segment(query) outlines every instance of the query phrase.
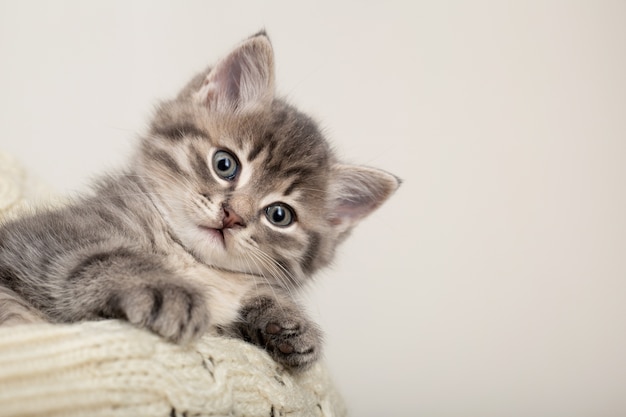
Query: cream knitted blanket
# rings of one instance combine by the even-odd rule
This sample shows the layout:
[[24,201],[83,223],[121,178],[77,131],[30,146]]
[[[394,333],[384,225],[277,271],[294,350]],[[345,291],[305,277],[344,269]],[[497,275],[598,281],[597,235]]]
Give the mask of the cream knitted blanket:
[[[299,375],[291,374],[276,364],[264,351],[242,341],[209,336],[190,346],[184,347],[170,343],[155,335],[122,322],[106,321],[63,325],[39,324],[0,327],[0,416],[187,416],[307,416],[326,417],[346,415],[345,407],[324,366],[319,364]],[[13,158],[0,152],[0,215],[16,215],[46,190],[28,176]]]

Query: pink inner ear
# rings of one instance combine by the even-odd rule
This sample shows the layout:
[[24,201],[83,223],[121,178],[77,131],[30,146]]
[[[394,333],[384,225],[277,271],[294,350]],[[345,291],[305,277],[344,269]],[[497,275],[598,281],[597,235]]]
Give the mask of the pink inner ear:
[[368,194],[366,195],[353,195],[348,198],[339,198],[332,214],[330,221],[332,225],[337,226],[342,224],[353,225],[368,215],[378,207],[384,200],[381,200],[375,197],[375,195]]
[[334,215],[331,221],[332,224],[339,224],[345,220],[356,221],[366,216],[375,209],[375,202],[362,196],[362,198],[358,199],[340,199],[334,211]]
[[264,36],[257,36],[246,41],[224,58],[210,71],[202,88],[198,91],[197,96],[205,105],[212,109],[226,111],[246,111],[266,107],[274,97],[274,81],[273,52],[268,39]]
[[366,167],[343,165],[336,167],[334,199],[330,222],[334,225],[344,224],[349,228],[378,208],[397,188],[399,184],[398,179],[392,175],[380,170]]
[[213,106],[219,106],[219,101],[224,100],[232,105],[233,109],[239,106],[241,78],[242,70],[241,59],[236,52],[229,56],[223,61],[212,71],[207,80],[209,85],[206,100],[206,102]]

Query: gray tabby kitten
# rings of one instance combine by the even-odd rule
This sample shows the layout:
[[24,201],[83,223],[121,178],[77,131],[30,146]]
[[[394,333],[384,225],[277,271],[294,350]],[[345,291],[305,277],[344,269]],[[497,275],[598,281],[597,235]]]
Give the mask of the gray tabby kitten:
[[188,343],[208,331],[239,337],[266,349],[277,362],[294,369],[303,369],[320,357],[321,334],[292,296],[317,270],[331,262],[335,249],[357,222],[381,205],[400,185],[396,177],[379,170],[339,163],[313,120],[275,96],[273,49],[264,31],[247,39],[213,67],[194,77],[175,99],[161,103],[127,171],[102,179],[91,193],[62,208],[51,209],[5,223],[0,228],[0,322],[11,323],[39,321],[70,322],[108,318],[123,319],[179,343]]

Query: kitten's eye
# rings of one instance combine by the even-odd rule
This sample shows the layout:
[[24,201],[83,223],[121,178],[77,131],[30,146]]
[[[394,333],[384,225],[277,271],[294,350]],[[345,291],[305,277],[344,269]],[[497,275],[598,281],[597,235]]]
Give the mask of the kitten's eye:
[[265,213],[268,220],[273,224],[280,227],[286,227],[292,224],[295,219],[295,215],[292,209],[288,206],[284,204],[280,203],[276,203],[269,206],[265,209]]
[[213,166],[216,173],[221,177],[227,180],[232,180],[236,177],[239,167],[238,161],[233,155],[228,152],[224,151],[217,151],[213,157]]

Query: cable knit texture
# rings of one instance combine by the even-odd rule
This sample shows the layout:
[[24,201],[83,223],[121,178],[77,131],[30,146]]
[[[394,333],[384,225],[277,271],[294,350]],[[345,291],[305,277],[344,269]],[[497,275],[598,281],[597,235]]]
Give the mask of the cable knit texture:
[[[345,407],[323,364],[318,364],[300,374],[292,374],[278,365],[261,349],[239,340],[208,336],[189,346],[180,346],[123,322],[109,320],[65,325],[39,324],[0,327],[0,416],[188,416],[261,416],[268,417],[291,416],[337,417],[346,415]],[[28,175],[13,158],[0,152],[0,217],[18,215],[29,207],[51,199],[47,189]]]

